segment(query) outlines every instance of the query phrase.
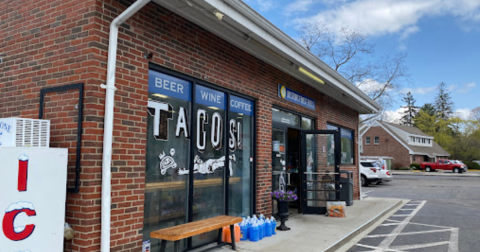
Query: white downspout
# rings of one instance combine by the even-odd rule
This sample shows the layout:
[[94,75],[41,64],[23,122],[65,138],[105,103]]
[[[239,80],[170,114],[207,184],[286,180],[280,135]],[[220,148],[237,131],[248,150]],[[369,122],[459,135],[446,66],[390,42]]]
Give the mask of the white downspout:
[[102,88],[106,89],[105,108],[103,156],[102,163],[102,187],[101,224],[101,252],[110,252],[110,233],[111,211],[111,170],[112,148],[113,126],[115,90],[116,61],[117,53],[118,31],[119,26],[123,23],[148,3],[151,1],[149,0],[138,0],[112,21],[110,29],[108,55],[107,74],[107,81],[106,85],[102,85]]

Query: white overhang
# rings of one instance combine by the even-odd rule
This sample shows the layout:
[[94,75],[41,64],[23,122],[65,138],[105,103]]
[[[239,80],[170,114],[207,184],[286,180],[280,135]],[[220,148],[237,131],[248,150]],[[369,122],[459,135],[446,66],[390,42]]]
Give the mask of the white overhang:
[[[357,111],[361,114],[374,114],[381,110],[381,106],[318,58],[259,14],[249,6],[240,0],[152,0],[158,4],[202,27],[232,44],[295,78]],[[323,80],[326,84],[321,84],[298,71],[299,66]],[[215,15],[215,11],[223,14],[221,20]]]

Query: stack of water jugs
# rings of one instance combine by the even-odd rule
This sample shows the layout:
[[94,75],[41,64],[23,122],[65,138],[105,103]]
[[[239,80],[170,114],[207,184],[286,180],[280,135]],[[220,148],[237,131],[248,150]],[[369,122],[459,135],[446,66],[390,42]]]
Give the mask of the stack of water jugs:
[[241,233],[241,237],[240,240],[249,240],[255,242],[261,240],[265,237],[270,237],[276,234],[276,221],[273,215],[270,219],[261,214],[258,219],[255,214],[251,217],[243,218],[243,221],[239,224]]

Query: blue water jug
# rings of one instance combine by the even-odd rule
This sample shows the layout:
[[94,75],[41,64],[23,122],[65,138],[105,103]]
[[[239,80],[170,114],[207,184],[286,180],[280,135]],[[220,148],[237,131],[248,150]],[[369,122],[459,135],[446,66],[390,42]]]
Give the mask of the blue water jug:
[[241,240],[243,241],[248,239],[248,224],[247,226],[246,222],[242,222],[240,225],[241,236],[240,239]]
[[272,236],[272,230],[270,220],[267,219],[265,223],[265,236],[270,237]]
[[264,225],[265,227],[263,220],[260,220],[259,228],[260,230],[260,240],[262,240],[265,236],[265,232]]
[[272,235],[276,235],[276,229],[277,225],[276,227],[277,224],[275,219],[272,215],[270,222],[271,220],[271,223]]
[[256,224],[255,222],[251,227],[248,228],[248,236],[250,241],[255,242],[259,240],[260,239],[259,236],[260,235],[259,228]]

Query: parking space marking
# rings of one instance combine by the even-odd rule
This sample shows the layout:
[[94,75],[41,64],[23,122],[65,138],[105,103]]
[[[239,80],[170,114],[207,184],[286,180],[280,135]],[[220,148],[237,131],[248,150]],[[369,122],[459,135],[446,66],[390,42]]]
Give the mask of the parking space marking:
[[[408,205],[414,205],[417,207],[413,209],[399,209],[406,211],[408,210],[413,211],[409,214],[398,214],[390,216],[392,217],[405,217],[405,220],[400,220],[388,219],[379,226],[396,226],[392,232],[388,234],[382,234],[368,235],[364,237],[366,244],[368,239],[369,238],[384,238],[378,246],[374,246],[357,243],[357,247],[367,249],[366,251],[389,252],[401,252],[418,249],[435,247],[448,245],[448,252],[458,252],[459,228],[425,224],[420,223],[410,222],[413,217],[419,212],[426,203],[426,201],[422,201],[417,204],[405,204]],[[450,237],[448,241],[439,241],[427,243],[414,244],[391,246],[395,239],[400,236],[416,235],[431,234],[435,237],[437,233],[444,233],[449,231]],[[434,230],[430,230],[406,232],[401,233],[407,225],[413,225],[422,226],[430,228],[435,228]]]
[[391,236],[398,235],[398,236],[411,235],[421,234],[432,233],[444,232],[451,231],[449,232],[453,231],[453,228],[450,229],[436,230],[423,231],[409,232],[408,232],[397,234],[390,234],[372,235],[368,235],[364,238],[374,238]]
[[398,235],[406,226],[410,221],[418,212],[421,208],[425,205],[426,201],[422,201],[417,207],[417,208],[410,213],[405,219],[403,224],[398,225],[392,232],[392,234],[396,234],[397,235],[387,237],[387,238],[382,241],[378,247],[382,249],[387,249]]
[[369,190],[371,191],[361,192],[365,194],[366,194],[374,191],[375,190]]
[[366,245],[361,244],[357,244],[357,246],[369,249],[373,249],[374,250],[369,250],[369,252],[381,252],[385,251],[392,252],[402,252],[401,250],[391,249],[379,249],[378,247]]
[[450,243],[449,241],[442,241],[444,242],[439,242],[423,244],[417,244],[411,245],[397,246],[391,247],[394,249],[398,249],[396,250],[402,251],[416,249],[422,248],[433,247],[437,246],[446,245]]
[[448,252],[455,252],[459,251],[458,247],[459,229],[460,228],[454,228],[451,233],[450,238],[448,250]]

